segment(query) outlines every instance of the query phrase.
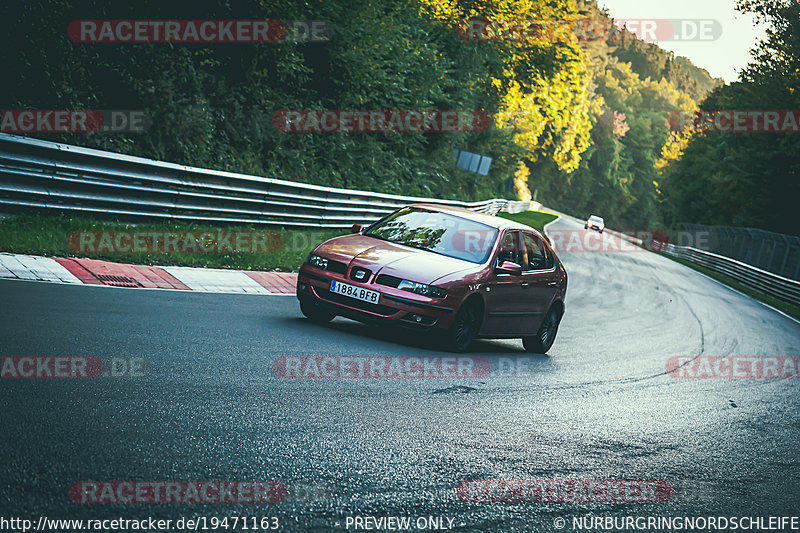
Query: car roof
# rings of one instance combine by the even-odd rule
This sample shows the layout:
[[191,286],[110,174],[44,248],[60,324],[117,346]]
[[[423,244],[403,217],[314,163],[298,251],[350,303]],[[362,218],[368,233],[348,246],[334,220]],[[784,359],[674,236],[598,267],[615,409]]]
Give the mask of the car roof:
[[413,204],[407,207],[421,208],[426,210],[450,214],[478,222],[501,230],[510,228],[513,229],[531,230],[535,232],[535,229],[523,224],[497,216],[481,213],[464,208],[433,204]]

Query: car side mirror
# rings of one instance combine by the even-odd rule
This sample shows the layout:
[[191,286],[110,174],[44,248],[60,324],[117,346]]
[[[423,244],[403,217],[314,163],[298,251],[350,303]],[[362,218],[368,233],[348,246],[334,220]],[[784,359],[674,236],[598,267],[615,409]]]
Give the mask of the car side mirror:
[[496,268],[496,273],[500,274],[517,275],[521,275],[522,271],[522,267],[518,264],[510,261],[504,261]]
[[353,224],[351,227],[351,233],[356,234],[360,234],[366,227],[365,225],[361,224]]

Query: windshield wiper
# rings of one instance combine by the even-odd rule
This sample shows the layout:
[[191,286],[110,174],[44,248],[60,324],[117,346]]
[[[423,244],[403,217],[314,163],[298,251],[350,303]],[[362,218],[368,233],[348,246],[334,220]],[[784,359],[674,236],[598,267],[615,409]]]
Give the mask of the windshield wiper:
[[370,234],[363,234],[383,241],[388,242],[395,244],[406,246],[450,258],[460,260],[471,263],[480,265],[481,261],[475,261],[465,258],[452,255],[432,249],[421,246],[415,245],[409,243],[391,240],[387,238],[378,235]]
[[379,235],[374,234],[370,233],[365,233],[364,236],[368,236],[376,239],[388,242],[395,242]]
[[363,234],[383,241],[406,246],[425,251],[428,251],[434,253],[440,253],[431,249],[401,241],[392,240],[382,236],[374,234]]
[[393,242],[410,247],[417,249],[434,253],[438,253],[431,249],[409,243],[392,241]]

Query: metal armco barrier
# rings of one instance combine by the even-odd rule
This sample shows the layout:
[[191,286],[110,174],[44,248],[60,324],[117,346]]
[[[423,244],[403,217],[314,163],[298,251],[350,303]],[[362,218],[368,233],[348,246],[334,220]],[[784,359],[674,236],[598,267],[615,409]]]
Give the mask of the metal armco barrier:
[[719,226],[683,223],[686,235],[690,241],[677,243],[738,260],[778,275],[800,281],[800,237],[751,228]]
[[733,259],[695,248],[679,246],[669,244],[662,247],[662,251],[668,255],[684,259],[730,277],[747,286],[786,302],[796,305],[800,305],[800,282],[783,277]]
[[0,134],[0,209],[40,209],[141,219],[172,219],[213,223],[257,224],[307,228],[348,228],[354,223],[372,222],[402,206],[420,202],[462,207],[494,215],[501,210],[514,213],[530,209],[535,202],[519,202],[497,199],[475,202],[463,202],[393,195],[328,187],[187,166],[7,134]]
[[[800,305],[800,282],[777,275],[747,264],[737,260],[687,246],[680,246],[654,241],[647,246],[653,250],[661,252],[671,256],[681,258],[719,273],[724,274],[744,285],[774,297],[782,301],[796,305]],[[639,245],[643,245],[642,240],[606,228],[606,232]],[[576,218],[556,212],[561,216],[580,224],[584,223]]]

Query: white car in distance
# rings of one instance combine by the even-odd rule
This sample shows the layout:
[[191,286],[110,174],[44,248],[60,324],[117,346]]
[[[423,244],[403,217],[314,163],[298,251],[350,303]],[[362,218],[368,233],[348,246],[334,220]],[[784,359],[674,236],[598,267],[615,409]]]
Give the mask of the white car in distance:
[[592,229],[598,231],[599,233],[603,233],[605,226],[603,218],[595,215],[591,215],[587,220],[584,227],[586,229]]

